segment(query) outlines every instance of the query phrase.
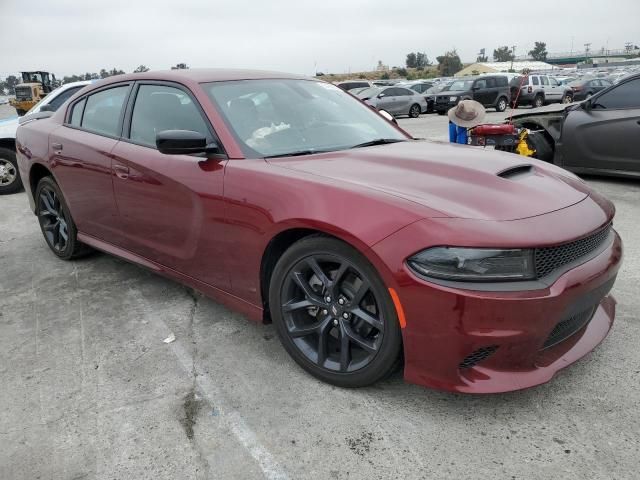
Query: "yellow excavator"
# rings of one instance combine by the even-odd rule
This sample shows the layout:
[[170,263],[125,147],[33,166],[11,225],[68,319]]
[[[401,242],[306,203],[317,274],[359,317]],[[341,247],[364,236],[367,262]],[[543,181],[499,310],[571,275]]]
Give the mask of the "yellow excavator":
[[10,99],[10,104],[15,108],[18,115],[22,116],[38,102],[54,89],[57,87],[56,82],[55,75],[42,71],[31,71],[27,72],[21,72],[22,82],[15,87],[15,99]]

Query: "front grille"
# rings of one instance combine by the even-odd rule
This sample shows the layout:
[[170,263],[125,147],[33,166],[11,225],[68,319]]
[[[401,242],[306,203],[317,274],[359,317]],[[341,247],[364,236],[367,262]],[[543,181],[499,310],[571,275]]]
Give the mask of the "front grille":
[[459,365],[459,369],[465,369],[470,368],[474,366],[481,361],[485,360],[497,350],[498,346],[488,346],[476,350],[466,357],[464,359]]
[[609,234],[611,229],[611,224],[591,235],[567,244],[551,247],[535,248],[535,266],[537,277],[540,278],[547,276],[555,270],[578,259],[587,255],[595,250],[605,241]]
[[17,87],[15,88],[16,98],[18,100],[31,100],[31,88],[29,87]]
[[595,311],[596,307],[590,307],[590,308],[559,322],[554,328],[546,340],[542,348],[544,349],[551,347],[567,339],[579,331],[589,323]]
[[445,104],[449,103],[449,97],[447,96],[440,96],[436,97],[436,103],[439,104]]

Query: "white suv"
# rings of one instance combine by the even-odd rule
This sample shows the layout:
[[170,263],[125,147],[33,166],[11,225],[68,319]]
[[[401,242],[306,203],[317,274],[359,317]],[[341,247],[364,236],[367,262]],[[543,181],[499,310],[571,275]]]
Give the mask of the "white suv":
[[510,82],[512,103],[516,106],[529,104],[536,108],[549,103],[571,103],[573,100],[573,93],[571,88],[565,85],[561,85],[554,77],[538,74],[531,74],[527,75],[514,77]]
[[12,193],[19,191],[22,187],[22,181],[18,170],[15,152],[16,150],[15,143],[16,131],[20,123],[28,121],[30,116],[41,112],[44,106],[46,111],[55,111],[72,96],[87,85],[93,83],[93,81],[81,81],[79,82],[73,82],[63,85],[50,93],[41,100],[35,105],[21,118],[13,118],[6,120],[0,120],[0,195]]

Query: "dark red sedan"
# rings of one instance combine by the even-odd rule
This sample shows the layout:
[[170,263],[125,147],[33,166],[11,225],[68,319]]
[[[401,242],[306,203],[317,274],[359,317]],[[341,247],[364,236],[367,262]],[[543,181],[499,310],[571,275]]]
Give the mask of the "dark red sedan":
[[621,262],[622,242],[613,228],[614,206],[573,175],[550,164],[498,152],[415,140],[362,103],[331,84],[302,77],[264,72],[220,70],[186,70],[117,76],[84,88],[57,112],[21,125],[17,134],[19,166],[48,247],[61,259],[70,260],[93,248],[125,258],[199,290],[256,321],[273,322],[283,344],[295,361],[318,378],[342,386],[364,386],[386,377],[402,360],[407,381],[435,388],[467,392],[501,392],[543,383],[597,346],[607,334],[614,319],[615,301],[609,294]]

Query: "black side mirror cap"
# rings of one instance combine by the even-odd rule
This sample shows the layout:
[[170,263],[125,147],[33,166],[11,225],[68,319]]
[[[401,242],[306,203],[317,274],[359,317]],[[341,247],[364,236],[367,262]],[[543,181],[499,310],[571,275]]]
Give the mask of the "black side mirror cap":
[[186,130],[165,130],[156,134],[156,146],[159,151],[164,154],[175,155],[187,155],[205,153],[219,153],[219,146],[215,143],[208,143],[207,139],[202,133]]

